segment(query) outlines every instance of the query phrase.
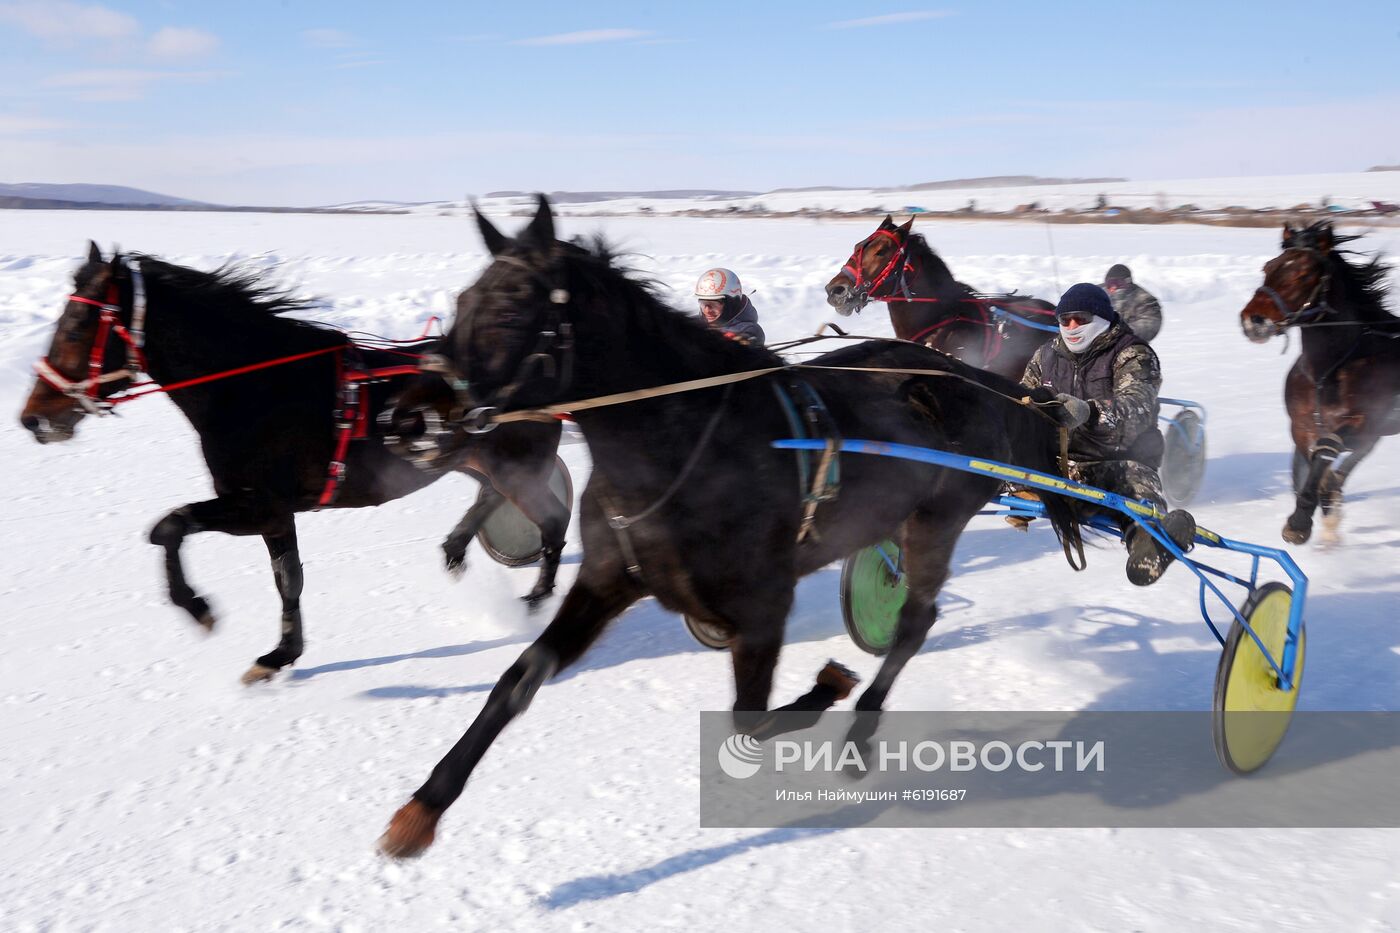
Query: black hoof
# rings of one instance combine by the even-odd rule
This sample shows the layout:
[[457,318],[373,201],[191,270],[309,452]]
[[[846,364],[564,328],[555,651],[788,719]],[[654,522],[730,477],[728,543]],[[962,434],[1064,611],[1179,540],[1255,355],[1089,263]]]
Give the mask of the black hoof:
[[1291,516],[1282,530],[1282,536],[1286,542],[1295,545],[1305,544],[1311,537],[1313,524],[1310,518],[1299,520]]
[[215,618],[209,605],[204,598],[196,596],[184,607],[198,624],[207,632],[212,632],[215,626]]

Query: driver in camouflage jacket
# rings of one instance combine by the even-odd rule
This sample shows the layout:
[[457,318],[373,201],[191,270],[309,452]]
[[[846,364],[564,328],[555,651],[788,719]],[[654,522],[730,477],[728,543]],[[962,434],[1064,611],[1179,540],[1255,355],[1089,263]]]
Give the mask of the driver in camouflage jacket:
[[[1158,472],[1164,448],[1163,436],[1157,426],[1160,367],[1156,353],[1120,319],[1104,289],[1084,282],[1068,289],[1056,310],[1061,334],[1044,344],[1028,364],[1021,383],[1028,388],[1042,387],[1055,393],[1062,406],[1061,421],[1069,430],[1069,476],[1077,481],[1150,503],[1162,514],[1168,513]],[[1137,585],[1148,585],[1160,577],[1173,557],[1150,536],[1124,516],[1125,542],[1129,545],[1128,578]],[[1171,538],[1184,548],[1194,540],[1195,524],[1189,513],[1179,511],[1169,513],[1164,523]]]

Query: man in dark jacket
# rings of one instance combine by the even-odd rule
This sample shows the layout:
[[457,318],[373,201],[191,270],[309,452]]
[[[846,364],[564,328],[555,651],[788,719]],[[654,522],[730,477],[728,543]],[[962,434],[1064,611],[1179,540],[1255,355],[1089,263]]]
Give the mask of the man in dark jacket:
[[[1157,426],[1160,368],[1155,352],[1121,320],[1106,292],[1097,285],[1082,283],[1070,287],[1056,309],[1060,335],[1043,345],[1028,365],[1021,383],[1030,388],[1043,387],[1056,393],[1063,407],[1062,421],[1071,431],[1069,439],[1070,477],[1136,500],[1145,500],[1167,516],[1163,523],[1171,539],[1185,549],[1194,541],[1195,521],[1185,510],[1168,513],[1157,470],[1163,453],[1163,438]],[[1160,577],[1173,557],[1149,535],[1125,516],[1123,525],[1129,553],[1127,576],[1135,585],[1148,585]]]
[[708,325],[720,330],[729,338],[760,346],[764,345],[765,335],[758,323],[758,315],[748,296],[744,294],[738,276],[730,270],[722,268],[714,268],[703,273],[696,285],[695,295],[699,302],[701,315]]
[[1106,274],[1103,288],[1108,294],[1119,317],[1133,333],[1145,341],[1151,342],[1160,331],[1162,324],[1162,314],[1159,302],[1153,295],[1134,283],[1129,268],[1121,263],[1110,267]]

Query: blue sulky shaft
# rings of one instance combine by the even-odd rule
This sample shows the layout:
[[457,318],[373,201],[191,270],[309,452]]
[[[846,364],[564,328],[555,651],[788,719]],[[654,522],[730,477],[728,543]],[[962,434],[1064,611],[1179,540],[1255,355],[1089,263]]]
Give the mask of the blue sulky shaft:
[[[1307,578],[1288,554],[1281,550],[1229,539],[1198,526],[1195,542],[1255,557],[1249,582],[1190,559],[1159,527],[1163,515],[1149,504],[1060,477],[983,458],[975,458],[936,449],[879,441],[845,439],[838,443],[839,452],[897,457],[983,475],[1074,498],[1129,516],[1197,576],[1200,582],[1202,616],[1219,641],[1224,642],[1223,635],[1210,617],[1204,594],[1207,589],[1214,593],[1247,631],[1278,676],[1280,690],[1293,690],[1293,677],[1307,591]],[[1252,590],[1256,584],[1259,558],[1275,561],[1293,584],[1287,637],[1281,658],[1276,659],[1235,606],[1205,574],[1211,573]],[[825,450],[826,441],[787,439],[772,442],[775,448],[794,450]],[[1043,504],[1018,499],[1001,503],[1022,514],[1045,515]],[[1109,533],[1121,534],[1112,522],[1093,522],[1088,522]]]

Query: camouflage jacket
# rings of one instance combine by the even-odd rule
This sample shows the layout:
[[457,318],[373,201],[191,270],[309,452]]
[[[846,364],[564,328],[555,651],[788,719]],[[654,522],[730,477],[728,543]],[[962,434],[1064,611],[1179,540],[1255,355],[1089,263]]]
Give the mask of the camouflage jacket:
[[1065,393],[1090,402],[1091,414],[1088,422],[1070,433],[1070,455],[1074,461],[1137,460],[1156,468],[1162,456],[1163,438],[1157,426],[1160,367],[1156,353],[1120,321],[1099,337],[1081,354],[1070,353],[1059,336],[1045,343],[1030,361],[1021,381],[1028,388],[1043,387],[1055,393]]
[[1135,334],[1144,340],[1150,342],[1158,335],[1162,325],[1162,314],[1158,299],[1137,284],[1130,284],[1109,294],[1115,310],[1120,317]]

